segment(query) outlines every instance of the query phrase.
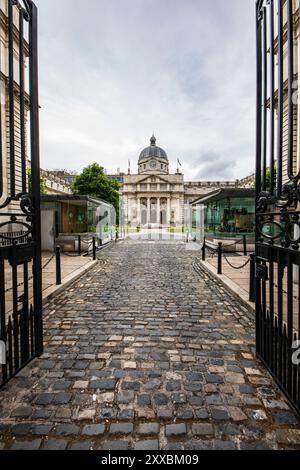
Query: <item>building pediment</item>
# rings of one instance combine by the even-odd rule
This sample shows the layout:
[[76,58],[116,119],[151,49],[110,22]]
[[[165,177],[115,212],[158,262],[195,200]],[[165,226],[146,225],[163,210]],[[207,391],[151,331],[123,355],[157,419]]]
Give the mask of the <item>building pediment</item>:
[[139,183],[146,184],[150,184],[154,182],[157,183],[161,183],[159,182],[166,183],[170,183],[170,180],[166,177],[155,175],[151,176],[147,175],[146,177],[141,179],[139,182]]

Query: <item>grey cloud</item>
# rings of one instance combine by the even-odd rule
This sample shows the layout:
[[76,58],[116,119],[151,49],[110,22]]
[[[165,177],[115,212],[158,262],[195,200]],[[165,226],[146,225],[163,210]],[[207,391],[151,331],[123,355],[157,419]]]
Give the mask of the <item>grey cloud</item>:
[[[141,149],[147,145],[151,132],[155,130],[159,143],[169,154],[172,171],[176,168],[177,157],[181,159],[186,179],[198,179],[198,156],[205,157],[208,148],[224,162],[224,170],[212,165],[203,171],[212,178],[227,178],[229,166],[233,178],[240,177],[252,171],[254,163],[254,108],[255,104],[254,33],[253,22],[254,8],[252,0],[216,0],[209,2],[201,0],[88,0],[35,0],[39,7],[40,25],[40,70],[41,142],[42,165],[48,168],[61,166],[78,169],[96,160],[112,172],[119,168],[126,170],[128,158],[135,164]],[[232,165],[232,161],[238,161],[239,165]]]
[[204,180],[211,179],[230,180],[234,179],[233,177],[236,165],[235,161],[228,158],[224,159],[223,156],[213,151],[203,153],[195,165],[195,170],[194,179]]

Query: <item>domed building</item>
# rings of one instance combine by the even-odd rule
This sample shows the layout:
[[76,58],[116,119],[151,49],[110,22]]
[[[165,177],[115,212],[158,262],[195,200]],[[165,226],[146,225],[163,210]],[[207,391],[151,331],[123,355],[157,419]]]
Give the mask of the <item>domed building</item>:
[[134,227],[171,227],[182,226],[183,221],[184,199],[184,179],[182,174],[178,171],[174,174],[170,174],[169,169],[169,160],[166,151],[157,145],[157,141],[154,135],[150,138],[150,146],[146,147],[140,154],[138,162],[138,174],[129,174],[124,176],[123,189],[123,195],[125,203],[124,209],[128,225]]
[[[157,138],[153,135],[150,140],[150,145],[140,152],[138,160],[138,174],[131,174],[130,167],[127,176],[119,171],[117,175],[108,175],[110,179],[119,181],[122,186],[124,221],[129,227],[152,228],[158,228],[181,227],[185,226],[184,215],[189,216],[191,203],[201,198],[223,190],[232,190],[238,188],[253,187],[255,177],[251,176],[241,180],[229,181],[184,181],[184,176],[178,168],[175,174],[170,174],[169,158],[167,152],[157,144]],[[177,160],[178,154],[175,158]]]

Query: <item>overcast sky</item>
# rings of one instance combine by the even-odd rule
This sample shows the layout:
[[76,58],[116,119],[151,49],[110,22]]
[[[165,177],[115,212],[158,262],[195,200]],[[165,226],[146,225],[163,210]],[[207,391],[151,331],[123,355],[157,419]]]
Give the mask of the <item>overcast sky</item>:
[[255,105],[255,59],[254,0],[35,0],[39,8],[40,59],[41,149],[42,167],[48,169],[66,168],[77,171],[94,162],[98,162],[111,172],[127,170],[130,158],[133,173],[137,171],[137,160],[142,149],[148,145],[153,130],[160,145],[167,151],[173,172],[176,168],[177,157],[181,161],[186,180],[231,179],[241,178],[254,170]]

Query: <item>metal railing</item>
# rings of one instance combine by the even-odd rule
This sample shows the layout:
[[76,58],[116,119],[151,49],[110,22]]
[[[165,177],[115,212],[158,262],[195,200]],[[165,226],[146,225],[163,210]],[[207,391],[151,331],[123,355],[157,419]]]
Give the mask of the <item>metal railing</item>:
[[[56,285],[61,285],[62,283],[61,266],[61,246],[57,245],[55,250],[56,266]],[[99,248],[97,248],[96,237],[92,237],[92,239],[91,243],[88,248],[88,250],[86,253],[87,257],[92,255],[93,261],[96,261],[97,257],[97,251],[99,251]],[[78,239],[79,244],[78,247],[78,252],[75,256],[80,256],[82,255],[81,244],[81,236],[79,236]],[[89,251],[89,247],[93,247],[91,251]],[[101,241],[100,246],[100,250],[102,246],[103,246]],[[65,255],[69,255],[65,252],[64,253]]]
[[206,261],[206,256],[208,252],[212,258],[217,256],[217,271],[218,275],[223,275],[223,259],[233,270],[239,270],[243,269],[250,263],[249,290],[249,301],[255,302],[255,255],[251,253],[246,261],[239,265],[234,264],[230,261],[225,249],[238,244],[243,243],[243,255],[248,256],[247,236],[246,238],[245,234],[242,239],[238,240],[231,244],[224,245],[223,242],[214,243],[209,241],[204,238],[202,249],[202,261]]

